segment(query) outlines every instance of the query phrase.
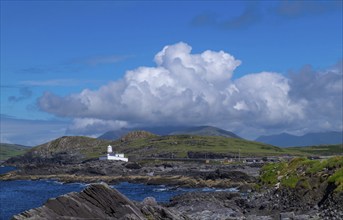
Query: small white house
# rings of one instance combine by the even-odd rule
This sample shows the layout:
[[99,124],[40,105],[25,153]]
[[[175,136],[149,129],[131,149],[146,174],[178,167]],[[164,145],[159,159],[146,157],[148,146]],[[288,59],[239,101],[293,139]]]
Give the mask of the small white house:
[[108,155],[99,157],[99,160],[116,160],[128,162],[128,158],[126,158],[125,159],[124,154],[113,153],[112,148],[112,147],[110,144],[107,148],[107,154]]

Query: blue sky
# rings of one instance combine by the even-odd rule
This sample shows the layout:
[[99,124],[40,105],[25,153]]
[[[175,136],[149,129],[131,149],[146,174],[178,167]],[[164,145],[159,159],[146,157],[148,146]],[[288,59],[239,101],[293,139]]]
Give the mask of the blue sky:
[[[143,1],[1,1],[1,141],[31,145],[39,144],[62,135],[84,135],[95,136],[108,130],[124,127],[185,124],[190,125],[210,124],[230,130],[248,138],[254,138],[261,135],[285,132],[300,134],[313,131],[342,130],[342,1],[184,1]],[[155,56],[169,46],[160,57],[161,63],[156,62]],[[113,111],[98,110],[99,106],[113,109]],[[234,57],[228,60],[220,51]],[[330,106],[326,111],[318,108],[323,105]],[[176,59],[182,63],[182,68],[177,64]],[[210,74],[218,74],[216,80]],[[211,68],[207,60],[212,60]],[[150,67],[149,72],[142,67]],[[205,55],[205,51],[214,52]],[[142,100],[135,100],[139,96]]]

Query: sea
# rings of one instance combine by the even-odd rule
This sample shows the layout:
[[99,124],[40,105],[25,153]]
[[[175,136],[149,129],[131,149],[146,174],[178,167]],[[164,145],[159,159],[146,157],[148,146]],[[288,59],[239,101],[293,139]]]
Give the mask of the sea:
[[[63,183],[53,180],[39,180],[35,181],[27,180],[15,180],[13,181],[0,181],[0,220],[8,220],[14,215],[30,209],[42,206],[49,198],[55,198],[61,195],[71,192],[80,192],[89,184],[81,183]],[[142,201],[147,197],[154,197],[159,202],[169,202],[170,198],[177,195],[188,192],[201,191],[238,191],[234,188],[225,189],[207,188],[190,188],[170,187],[163,185],[148,185],[124,182],[115,185],[111,185],[111,187],[116,189],[130,199],[137,201]],[[0,175],[15,169],[14,167],[0,167]]]

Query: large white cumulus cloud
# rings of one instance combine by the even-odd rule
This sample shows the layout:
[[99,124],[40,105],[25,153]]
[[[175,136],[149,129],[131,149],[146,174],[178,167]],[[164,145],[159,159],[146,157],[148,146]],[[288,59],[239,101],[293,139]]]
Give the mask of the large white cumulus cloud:
[[[311,73],[309,77],[302,71],[287,78],[281,74],[269,72],[264,72],[246,75],[236,80],[232,80],[233,71],[242,63],[231,55],[222,51],[217,52],[209,50],[199,54],[192,54],[190,46],[182,42],[167,46],[155,56],[156,67],[141,67],[126,72],[125,76],[119,81],[111,82],[95,91],[86,89],[80,93],[62,97],[57,96],[51,93],[45,93],[38,101],[39,107],[43,110],[58,116],[74,118],[74,123],[70,128],[71,130],[86,133],[90,130],[108,129],[122,126],[187,125],[211,124],[235,131],[260,133],[275,130],[304,130],[308,125],[319,126],[315,124],[325,122],[328,129],[337,129],[342,128],[342,123],[337,121],[342,109],[341,105],[337,104],[337,99],[342,98],[341,70],[318,73]],[[312,108],[318,108],[322,101],[331,108],[318,110]],[[306,76],[311,78],[310,85],[306,84]],[[323,118],[314,123],[314,118]]]

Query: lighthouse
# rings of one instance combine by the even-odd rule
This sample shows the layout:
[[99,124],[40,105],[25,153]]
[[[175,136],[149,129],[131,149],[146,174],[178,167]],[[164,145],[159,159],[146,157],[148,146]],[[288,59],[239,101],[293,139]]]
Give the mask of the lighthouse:
[[107,154],[108,155],[99,157],[99,160],[114,160],[128,162],[128,158],[125,157],[124,154],[119,153],[115,153],[114,155],[112,147],[110,144],[107,148]]
[[112,151],[112,147],[110,144],[107,148],[107,155],[110,156],[108,155],[112,154],[113,150]]

